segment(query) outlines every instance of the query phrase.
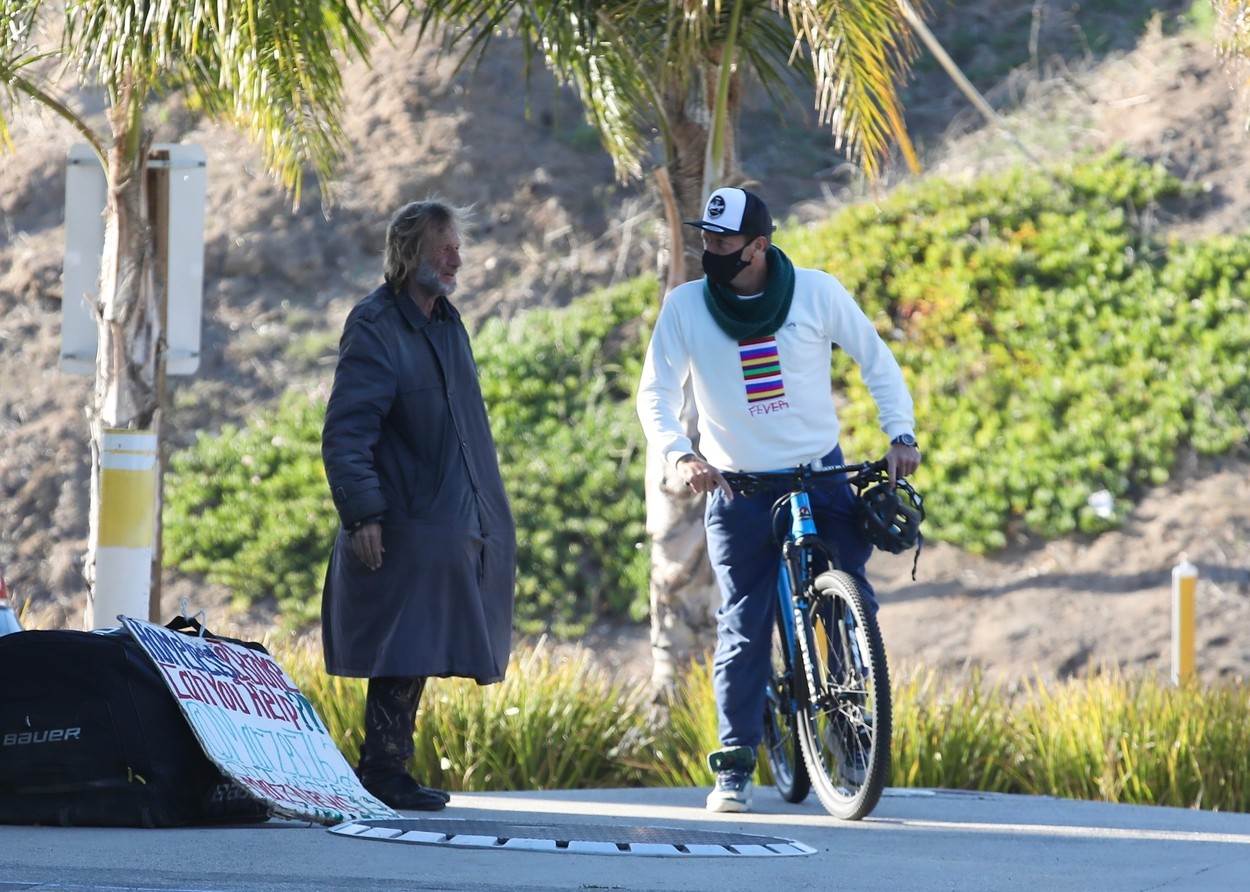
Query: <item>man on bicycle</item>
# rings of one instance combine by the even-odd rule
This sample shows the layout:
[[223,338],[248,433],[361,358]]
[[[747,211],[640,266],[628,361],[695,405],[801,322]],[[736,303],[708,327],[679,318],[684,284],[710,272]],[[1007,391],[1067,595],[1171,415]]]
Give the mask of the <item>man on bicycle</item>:
[[[797,268],[771,241],[774,225],[764,202],[754,192],[724,187],[711,194],[700,220],[687,223],[702,230],[704,278],[685,283],[668,293],[652,334],[636,404],[647,439],[693,492],[708,494],[705,517],[708,552],[722,596],[714,664],[714,683],[721,748],[707,757],[718,781],[706,800],[709,811],[747,811],[757,749],[761,741],[776,596],[778,553],[772,538],[770,507],[782,490],[735,496],[721,471],[764,472],[807,466],[813,469],[843,464],[831,378],[831,346],[840,346],[856,361],[878,407],[880,423],[891,443],[887,458],[891,482],[919,467],[912,402],[899,366],[872,324],[839,281],[823,271]],[[845,477],[814,480],[810,492],[815,520],[875,611],[876,603],[864,569],[873,547],[854,524],[854,495]],[[698,416],[699,452],[685,432],[680,416],[688,376]]]

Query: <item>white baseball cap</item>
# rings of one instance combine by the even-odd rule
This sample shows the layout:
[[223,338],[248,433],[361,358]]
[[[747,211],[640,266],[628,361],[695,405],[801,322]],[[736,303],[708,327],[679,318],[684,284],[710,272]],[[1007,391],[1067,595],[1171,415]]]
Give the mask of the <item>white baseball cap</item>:
[[764,202],[754,193],[739,188],[723,187],[714,191],[705,206],[702,219],[695,221],[687,221],[686,225],[721,234],[743,234],[751,236],[771,235],[774,228],[771,216]]

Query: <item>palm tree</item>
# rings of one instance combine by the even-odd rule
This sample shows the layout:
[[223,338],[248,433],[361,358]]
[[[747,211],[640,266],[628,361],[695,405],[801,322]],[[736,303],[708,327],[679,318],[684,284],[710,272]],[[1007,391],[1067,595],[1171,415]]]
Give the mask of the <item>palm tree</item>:
[[[914,53],[911,28],[924,26],[908,0],[431,0],[421,16],[421,27],[445,27],[454,42],[467,47],[466,59],[484,51],[495,34],[512,30],[557,76],[577,88],[590,123],[596,127],[621,179],[639,179],[650,169],[664,205],[669,239],[668,288],[686,280],[686,260],[702,251],[697,233],[679,223],[697,216],[712,186],[740,180],[734,138],[740,110],[743,78],[749,72],[780,99],[797,72],[815,85],[817,118],[832,129],[839,147],[874,177],[896,146],[913,170],[918,164],[904,125],[898,89]],[[705,554],[701,519],[702,497],[691,497],[666,471],[658,456],[648,456],[647,491],[648,529],[652,538],[651,604],[655,686],[660,693],[669,690],[682,662],[701,653],[713,639],[715,587]],[[693,432],[693,411],[686,411],[686,422]]]
[[[11,147],[5,107],[21,100],[41,104],[70,122],[95,150],[107,179],[106,233],[97,311],[98,333],[95,387],[89,413],[93,459],[90,536],[85,575],[93,588],[99,514],[99,456],[102,431],[107,428],[148,428],[160,423],[156,386],[164,336],[158,314],[152,233],[148,218],[145,174],[151,137],[145,125],[145,105],[158,93],[182,92],[194,106],[244,132],[261,147],[270,172],[299,200],[305,164],[325,181],[343,145],[340,63],[344,56],[365,57],[368,53],[367,26],[384,23],[393,4],[382,0],[70,0],[55,5],[37,0],[0,0],[0,148]],[[107,133],[97,132],[54,91],[46,71],[56,67],[75,68],[82,83],[102,87],[107,100]],[[43,30],[60,16],[60,38],[47,39]]]
[[[895,145],[914,168],[915,155],[903,123],[897,88],[914,53],[903,4],[896,0],[460,0],[436,0],[425,5],[421,18],[422,33],[439,24],[449,30],[451,44],[463,46],[466,59],[485,51],[494,35],[512,31],[525,43],[527,60],[539,56],[556,76],[574,86],[622,181],[642,178],[657,147],[650,135],[658,131],[661,160],[652,170],[670,182],[678,218],[698,213],[710,185],[738,176],[734,140],[745,72],[749,72],[781,100],[795,71],[811,80],[816,88],[816,111],[821,122],[830,125],[841,149],[860,162],[869,176],[875,176]],[[670,266],[683,273],[685,257],[675,251]],[[697,234],[686,245],[697,255]]]

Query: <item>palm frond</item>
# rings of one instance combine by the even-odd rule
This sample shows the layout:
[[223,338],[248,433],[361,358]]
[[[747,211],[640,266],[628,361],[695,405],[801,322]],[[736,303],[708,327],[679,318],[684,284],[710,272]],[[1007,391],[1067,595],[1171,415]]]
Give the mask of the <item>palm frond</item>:
[[[519,4],[516,0],[452,0],[446,3],[432,2],[423,4],[419,19],[418,40],[423,41],[432,33],[439,33],[448,49],[455,48],[460,57],[455,68],[457,73],[470,63],[480,64],[495,36],[505,31],[507,22],[512,19]],[[531,41],[526,40],[526,53],[530,51]]]
[[799,107],[794,88],[795,79],[812,82],[814,75],[810,60],[806,55],[795,56],[793,52],[795,38],[787,20],[781,17],[769,3],[756,3],[748,10],[740,46],[746,65],[778,108]]
[[568,6],[584,7],[579,13],[549,16],[538,36],[538,44],[551,65],[558,70],[567,72],[585,107],[588,119],[600,133],[602,141],[622,178],[636,178],[642,176],[642,160],[647,151],[649,142],[645,131],[650,100],[646,58],[628,32],[629,22],[606,15],[599,16],[595,7],[605,5],[592,2],[569,4],[554,0],[549,4],[566,12]]
[[13,144],[8,122],[6,107],[15,104],[18,96],[18,81],[21,70],[36,61],[36,55],[29,46],[29,37],[37,11],[38,3],[19,0],[0,0],[0,150],[13,151]]
[[341,67],[348,58],[367,58],[370,43],[368,25],[387,23],[395,6],[385,0],[66,0],[65,53],[77,60],[82,78],[102,84],[116,103],[126,94],[143,96],[155,88],[184,88],[201,108],[239,128],[260,147],[269,171],[300,199],[305,165],[309,165],[324,184],[345,147]]
[[15,48],[28,47],[43,0],[0,0],[0,53],[12,55]]
[[[108,167],[105,155],[105,148],[98,135],[65,102],[50,94],[22,74],[21,70],[47,58],[56,57],[56,53],[40,53],[9,60],[0,59],[0,92],[8,103],[14,101],[19,95],[23,95],[55,113],[77,130],[92,148],[104,168]],[[0,103],[0,149],[11,150],[13,145],[4,111],[4,103]]]
[[[462,62],[480,58],[496,35],[506,31],[520,36],[528,52],[541,53],[552,72],[579,92],[588,121],[595,126],[621,177],[638,177],[648,146],[648,130],[666,125],[663,97],[695,88],[691,78],[715,62],[728,35],[735,1],[717,0],[429,0],[418,16],[422,36],[437,29],[463,54]],[[737,69],[750,68],[778,102],[789,98],[792,71],[813,80],[817,89],[816,108],[820,122],[830,126],[840,148],[861,161],[868,175],[875,175],[894,144],[899,146],[909,163],[916,168],[915,154],[903,122],[898,88],[915,53],[910,31],[894,0],[742,0]]]
[[32,45],[32,36],[43,0],[0,0],[0,150],[10,150],[14,148],[5,106],[11,106],[24,97],[52,111],[69,123],[84,137],[104,164],[104,149],[98,135],[62,100],[49,93],[28,75],[28,70],[42,61],[57,57],[59,53],[52,51],[41,51]]
[[788,17],[797,39],[796,53],[803,49],[810,54],[817,88],[816,106],[820,122],[831,126],[837,145],[851,157],[859,160],[870,177],[877,175],[893,144],[898,145],[912,169],[918,169],[918,161],[904,124],[898,88],[916,51],[908,26],[895,0],[777,0],[777,8]]

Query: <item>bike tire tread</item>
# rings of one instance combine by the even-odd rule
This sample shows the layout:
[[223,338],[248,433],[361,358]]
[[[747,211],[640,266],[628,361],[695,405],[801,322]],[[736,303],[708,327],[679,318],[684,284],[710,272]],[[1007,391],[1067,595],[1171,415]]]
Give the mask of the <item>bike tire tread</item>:
[[[822,593],[831,591],[853,605],[857,620],[862,623],[868,646],[877,709],[874,717],[876,737],[865,781],[855,796],[847,800],[833,795],[833,782],[817,752],[811,730],[810,709],[810,694],[805,690],[800,692],[800,707],[809,715],[797,722],[799,743],[809,780],[819,799],[830,814],[843,820],[858,820],[870,813],[878,803],[890,773],[890,744],[892,736],[892,707],[888,668],[883,640],[876,619],[867,609],[867,601],[853,577],[842,571],[832,570],[820,574],[814,581],[815,588]],[[809,660],[805,649],[800,649],[800,659]],[[804,621],[804,633],[810,635],[810,626]]]

